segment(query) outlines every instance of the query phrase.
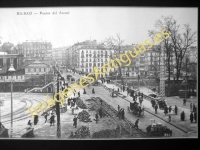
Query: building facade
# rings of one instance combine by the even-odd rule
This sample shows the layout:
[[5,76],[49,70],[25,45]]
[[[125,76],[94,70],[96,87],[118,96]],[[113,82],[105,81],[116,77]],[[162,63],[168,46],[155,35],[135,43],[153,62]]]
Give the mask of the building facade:
[[50,42],[44,41],[28,41],[27,39],[27,41],[17,45],[18,54],[23,56],[23,62],[25,62],[27,60],[35,60],[35,58],[39,59],[40,60],[44,60],[46,56],[47,51],[48,49],[52,49],[52,44]]

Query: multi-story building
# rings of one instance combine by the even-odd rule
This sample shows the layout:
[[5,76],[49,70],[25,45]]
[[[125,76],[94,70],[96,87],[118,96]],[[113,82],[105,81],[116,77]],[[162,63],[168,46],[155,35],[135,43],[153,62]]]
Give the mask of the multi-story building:
[[45,60],[43,59],[47,56],[46,55],[48,49],[52,49],[52,44],[50,42],[44,41],[28,41],[27,39],[27,41],[17,45],[18,53],[19,54],[23,56],[23,61],[24,63],[27,59],[28,61],[31,60],[35,60],[35,58],[39,59],[40,60]]
[[[87,41],[82,42],[74,44],[74,45],[67,48],[66,51],[66,55],[67,59],[66,59],[68,67],[76,70],[91,73],[93,73],[93,67],[95,66],[100,67],[107,62],[109,62],[110,58],[116,53],[113,49],[106,47],[101,44],[98,44],[96,40],[92,41]],[[121,70],[122,76],[135,76],[139,75],[144,76],[154,75],[155,71],[159,76],[160,70],[160,62],[161,54],[159,49],[162,48],[158,45],[151,48],[152,49],[147,49],[145,52],[134,59],[130,59],[132,63],[128,66],[122,65]],[[174,67],[175,63],[176,62],[174,52],[173,54],[172,52],[170,62],[171,66],[170,71],[173,76],[175,72],[176,71]],[[192,50],[188,50],[187,55],[189,55],[190,59],[193,60],[197,61],[196,49],[193,46]],[[137,44],[133,44],[131,45],[121,46],[120,48],[120,52],[121,54],[128,51],[128,50],[132,50],[136,45]],[[165,72],[166,76],[168,74],[167,65],[165,65]],[[164,54],[164,58],[166,59],[166,54]],[[119,70],[117,70],[117,74],[119,74]]]
[[53,64],[56,64],[62,66],[66,66],[67,58],[66,51],[67,53],[66,49],[68,48],[64,47],[60,47],[62,48],[56,48],[47,50],[46,57],[45,56],[44,60],[49,61]]

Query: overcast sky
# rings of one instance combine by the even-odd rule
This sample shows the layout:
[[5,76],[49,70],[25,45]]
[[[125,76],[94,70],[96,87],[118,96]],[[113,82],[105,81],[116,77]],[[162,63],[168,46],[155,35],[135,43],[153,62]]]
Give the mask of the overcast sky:
[[[178,23],[182,25],[190,22],[191,27],[193,31],[197,31],[197,17],[198,8],[169,8],[161,7],[163,8],[155,7],[59,7],[43,8],[0,8],[0,35],[2,42],[10,42],[15,44],[23,42],[27,40],[40,40],[38,39],[46,40],[52,42],[53,48],[72,45],[76,42],[80,42],[86,40],[96,40],[99,42],[111,36],[116,36],[116,33],[120,33],[121,37],[125,40],[124,44],[134,44],[142,42],[148,37],[148,30],[155,29],[154,25],[156,20],[162,16],[167,16],[172,15],[176,19]],[[32,12],[32,15],[17,15],[17,12]],[[69,14],[59,14],[60,11],[65,12],[69,12]],[[39,14],[41,13],[49,12],[50,15]],[[57,15],[53,15],[52,12],[57,12]]]

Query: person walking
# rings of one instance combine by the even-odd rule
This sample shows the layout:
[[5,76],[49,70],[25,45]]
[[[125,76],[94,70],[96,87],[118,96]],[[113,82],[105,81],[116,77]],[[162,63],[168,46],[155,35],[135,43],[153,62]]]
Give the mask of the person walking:
[[99,119],[97,112],[95,115],[95,120],[97,124],[98,122],[98,117]]
[[31,120],[29,120],[27,124],[30,126],[32,126]]
[[124,84],[123,87],[123,93],[125,89],[125,88]]
[[119,86],[118,88],[118,93],[119,91]]
[[175,104],[174,112],[175,110],[175,115],[177,115],[178,111],[178,109],[176,105]]
[[197,122],[197,112],[194,112],[194,120],[196,124]]
[[167,105],[164,109],[165,116],[167,113],[168,115],[168,109]]
[[[55,126],[54,125],[54,120],[55,117],[53,113],[52,114],[50,118],[50,126]],[[52,125],[52,124],[53,124],[53,125]]]
[[45,124],[47,122],[47,118],[48,114],[46,112],[44,116],[45,120]]
[[119,104],[118,107],[118,113],[120,109],[120,108]]
[[196,112],[196,107],[193,103],[193,112]]
[[143,100],[141,96],[139,98],[140,107],[142,104],[142,102]]
[[102,107],[100,107],[99,111],[99,115],[101,119],[102,117]]
[[192,112],[191,111],[190,118],[191,123],[193,123],[194,116]]
[[185,119],[185,115],[184,111],[182,111],[181,116],[181,121],[184,121]]
[[83,94],[86,94],[85,88]]
[[78,95],[80,98],[80,92],[79,90]]
[[169,114],[171,114],[172,107],[170,105],[169,108]]
[[76,114],[73,119],[73,125],[76,129],[77,125],[77,119]]
[[139,120],[138,118],[135,122],[134,128],[135,126],[138,130],[138,126]]
[[158,105],[157,104],[154,106],[155,110],[155,114],[157,114]]
[[121,112],[122,119],[124,119],[125,113],[123,108]]
[[95,92],[93,87],[92,92],[93,95]]

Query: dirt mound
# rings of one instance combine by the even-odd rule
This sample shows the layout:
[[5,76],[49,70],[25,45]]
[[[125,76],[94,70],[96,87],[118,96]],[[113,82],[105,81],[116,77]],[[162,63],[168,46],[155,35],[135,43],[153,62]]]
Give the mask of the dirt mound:
[[90,116],[88,112],[84,110],[80,112],[77,117],[80,121],[87,122],[92,122],[90,118],[89,119]]
[[83,101],[79,98],[77,98],[76,103],[77,106],[82,109],[87,109],[87,107]]
[[90,136],[90,131],[88,127],[84,126],[83,126],[80,128],[76,131],[75,131],[73,135],[70,135],[69,139],[70,138],[85,138]]

